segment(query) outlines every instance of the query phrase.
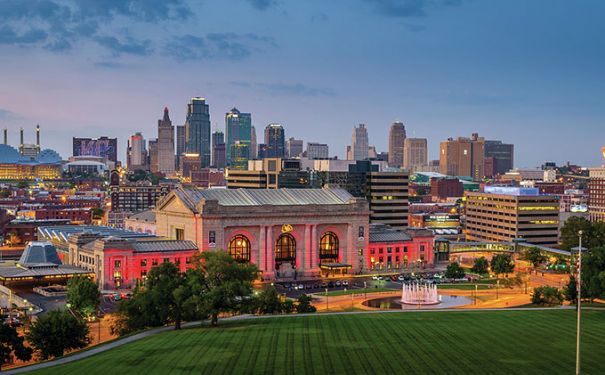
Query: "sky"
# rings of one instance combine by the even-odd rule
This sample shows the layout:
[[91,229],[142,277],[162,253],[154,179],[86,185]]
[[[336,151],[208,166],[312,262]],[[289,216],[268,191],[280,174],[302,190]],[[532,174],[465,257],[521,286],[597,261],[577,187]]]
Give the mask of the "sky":
[[600,148],[605,145],[605,67],[605,1],[587,1],[373,0],[0,0],[0,127],[9,129],[9,144],[17,145],[19,127],[25,128],[26,142],[34,142],[36,124],[41,124],[42,147],[55,149],[65,158],[71,155],[71,137],[118,136],[120,159],[124,160],[128,136],[140,130],[147,139],[157,137],[157,121],[167,105],[173,124],[184,124],[187,100],[195,96],[205,97],[209,103],[213,128],[224,130],[224,114],[233,107],[251,114],[260,144],[264,126],[275,121],[284,125],[287,137],[330,144],[330,153],[343,158],[355,124],[366,123],[370,142],[380,151],[388,150],[388,128],[393,121],[403,121],[409,137],[428,137],[430,160],[438,157],[439,141],[478,132],[482,136],[515,144],[515,167],[537,167],[547,160],[593,166],[603,164]]

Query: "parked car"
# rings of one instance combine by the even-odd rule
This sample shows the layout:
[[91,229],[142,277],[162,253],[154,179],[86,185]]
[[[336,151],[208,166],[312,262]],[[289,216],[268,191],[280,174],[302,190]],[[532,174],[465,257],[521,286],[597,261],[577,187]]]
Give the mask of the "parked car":
[[328,283],[324,282],[321,283],[321,288],[326,288],[328,287]]
[[402,275],[399,275],[397,278],[398,281],[404,281],[405,279],[406,278]]
[[347,280],[343,280],[342,283],[343,286],[349,286],[349,281]]
[[303,290],[304,289],[304,285],[303,284],[299,284],[298,287],[299,290]]
[[372,278],[372,280],[379,280],[379,276],[375,275],[373,275]]
[[341,285],[341,281],[339,280],[338,280],[335,282],[335,286],[338,287],[342,286]]
[[332,281],[328,282],[328,286],[329,288],[333,288],[334,287],[334,283],[335,282]]

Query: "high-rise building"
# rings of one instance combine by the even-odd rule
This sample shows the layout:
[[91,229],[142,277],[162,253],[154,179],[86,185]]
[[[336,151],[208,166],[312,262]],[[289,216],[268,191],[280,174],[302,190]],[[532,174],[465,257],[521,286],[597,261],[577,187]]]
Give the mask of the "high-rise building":
[[[227,164],[231,165],[233,156],[232,153],[233,146],[237,141],[241,145],[247,145],[248,152],[250,153],[251,139],[252,128],[251,121],[251,113],[241,113],[237,108],[233,108],[228,112],[226,113],[225,118],[226,140],[225,138]],[[238,159],[244,157],[244,155],[238,155]],[[250,155],[246,155],[246,159],[250,159]]]
[[365,124],[359,124],[359,126],[355,127],[352,134],[351,153],[352,160],[364,160],[368,159],[369,145],[368,135],[367,130]]
[[484,175],[484,146],[485,142],[483,137],[479,137],[477,133],[473,133],[471,138],[461,137],[456,139],[450,138],[440,144],[440,173],[452,176],[468,176],[477,181],[483,179]]
[[167,175],[173,175],[175,171],[175,155],[174,128],[169,117],[169,111],[167,107],[165,107],[162,119],[158,120],[158,136],[157,140],[158,154],[158,171]]
[[427,140],[426,138],[406,138],[404,142],[404,150],[403,167],[408,170],[413,171],[413,172],[419,170],[427,165],[428,161]]
[[327,144],[308,142],[307,145],[306,155],[308,159],[325,159],[329,158],[329,147]]
[[[591,221],[596,222],[598,221],[605,222],[605,164],[600,168],[591,168],[589,171],[589,190],[588,205],[589,217]],[[605,147],[602,148],[603,157],[605,158]]]
[[264,140],[267,147],[267,153],[266,157],[274,158],[283,158],[285,155],[285,133],[284,129],[282,125],[275,123],[273,123],[266,126],[264,132]]
[[251,132],[250,153],[250,159],[254,159],[258,158],[258,146],[257,139],[256,130],[254,126],[251,126]]
[[187,138],[186,140],[185,125],[177,125],[176,128],[176,168],[180,170],[180,159],[182,155],[186,152]]
[[225,168],[226,164],[226,145],[224,141],[224,133],[217,130],[212,135],[212,166],[221,169]]
[[408,226],[408,196],[409,176],[407,172],[370,172],[368,175],[367,185],[368,193],[367,195],[370,202],[370,222],[389,225],[394,228],[402,229]]
[[491,177],[495,176],[497,174],[502,175],[514,168],[514,145],[502,143],[502,141],[492,140],[486,140],[484,154],[485,158],[493,158],[490,160],[491,166],[491,173],[486,172],[486,176]]
[[538,188],[527,188],[488,186],[481,192],[466,192],[466,237],[468,241],[508,242],[521,238],[526,242],[533,244],[547,246],[554,246],[558,245],[560,197],[553,195],[541,195]]
[[389,141],[388,162],[389,166],[396,167],[402,167],[404,164],[404,142],[406,139],[406,132],[404,124],[401,122],[394,122],[391,126],[389,132]]
[[289,138],[286,142],[286,157],[293,158],[299,157],[302,155],[303,151],[303,140],[293,139],[295,138]]
[[149,163],[148,161],[150,171],[154,173],[160,172],[159,171],[159,164],[158,159],[159,155],[158,148],[158,144],[157,139],[151,139],[148,141],[149,155]]
[[247,169],[249,157],[250,149],[249,151],[250,143],[246,142],[235,141],[235,143],[231,145],[230,150],[231,148],[231,159],[230,168],[235,169]]
[[200,155],[201,166],[204,168],[210,166],[211,158],[211,147],[210,143],[211,129],[209,106],[204,98],[194,97],[189,101],[187,108],[187,113],[185,125],[185,130],[187,142],[186,149],[186,153],[196,153]]
[[137,170],[149,170],[148,161],[148,154],[146,146],[146,142],[141,132],[138,132],[131,136],[128,142],[127,161],[127,165],[128,169],[132,171]]

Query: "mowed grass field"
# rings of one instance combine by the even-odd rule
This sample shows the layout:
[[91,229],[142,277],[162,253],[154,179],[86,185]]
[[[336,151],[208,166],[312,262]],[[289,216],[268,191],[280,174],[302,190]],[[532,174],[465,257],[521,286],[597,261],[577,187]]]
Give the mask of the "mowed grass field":
[[[296,316],[219,323],[219,328],[193,328],[164,333],[79,361],[38,371],[34,374],[208,374],[500,374],[573,374],[575,369],[575,312],[571,310],[530,311],[391,313]],[[583,316],[583,374],[605,374],[605,311],[584,311]]]

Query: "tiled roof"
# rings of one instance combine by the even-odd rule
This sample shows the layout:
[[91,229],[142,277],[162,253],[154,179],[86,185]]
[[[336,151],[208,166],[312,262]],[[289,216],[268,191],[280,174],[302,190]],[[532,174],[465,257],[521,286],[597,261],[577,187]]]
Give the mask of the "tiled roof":
[[154,211],[152,210],[147,210],[135,214],[128,217],[129,220],[134,220],[142,222],[155,222],[155,218],[156,216]]
[[415,228],[395,229],[383,224],[372,224],[370,227],[369,239],[370,243],[392,242],[411,241],[415,237],[434,237],[433,233],[429,230],[424,228]]
[[50,226],[38,227],[39,234],[46,240],[56,240],[64,242],[67,242],[70,235],[75,234],[86,233],[97,234],[104,237],[111,236],[122,238],[154,237],[153,235],[104,226],[82,225],[62,225],[60,226]]
[[218,201],[219,205],[226,206],[259,206],[263,205],[286,206],[309,205],[336,205],[349,204],[353,196],[343,189],[270,189],[200,189],[192,187],[184,187],[176,190],[175,192],[183,201],[187,205],[193,210],[202,199]]
[[157,252],[168,251],[166,252],[174,251],[193,250],[197,250],[197,246],[191,241],[185,240],[160,240],[158,241],[136,241],[133,246],[135,252]]

